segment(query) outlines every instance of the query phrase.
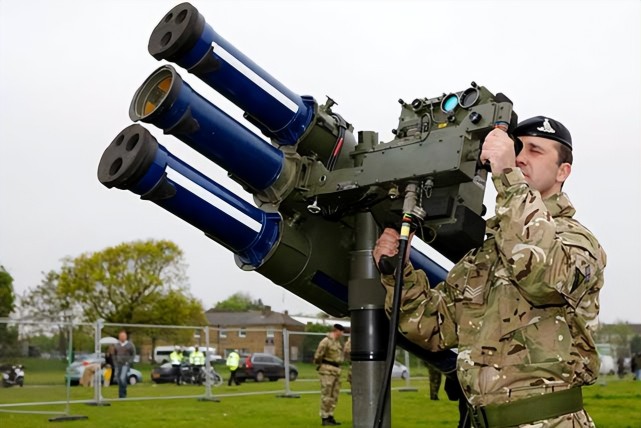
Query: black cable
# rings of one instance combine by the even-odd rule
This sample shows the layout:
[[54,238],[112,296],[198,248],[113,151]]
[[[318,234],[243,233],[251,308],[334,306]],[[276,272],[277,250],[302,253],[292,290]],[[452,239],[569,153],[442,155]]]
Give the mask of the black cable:
[[[387,392],[390,386],[391,378],[391,374],[395,359],[395,351],[397,339],[397,331],[400,315],[400,308],[401,292],[403,284],[403,270],[405,257],[408,250],[409,234],[409,230],[411,223],[411,217],[404,216],[399,247],[397,267],[395,273],[395,282],[389,329],[389,338],[387,350],[387,358],[384,373],[383,381],[377,405],[374,428],[379,428],[382,426],[387,397]],[[406,226],[407,234],[404,231]]]

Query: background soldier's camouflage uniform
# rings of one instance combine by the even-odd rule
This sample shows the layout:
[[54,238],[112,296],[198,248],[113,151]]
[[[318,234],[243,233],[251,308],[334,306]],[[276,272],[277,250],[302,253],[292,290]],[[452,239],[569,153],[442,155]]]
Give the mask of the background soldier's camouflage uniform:
[[438,370],[428,365],[427,366],[429,375],[430,393],[430,400],[439,400],[438,395],[439,390],[441,385],[442,377],[442,373]]
[[[404,269],[404,290],[402,298],[399,331],[414,342],[431,351],[458,347],[458,377],[469,402],[475,406],[507,402],[530,396],[595,383],[600,362],[591,336],[597,326],[599,306],[598,293],[602,286],[606,255],[594,236],[573,218],[575,210],[564,192],[554,195],[544,201],[539,193],[528,186],[520,169],[515,168],[492,178],[497,189],[496,216],[487,222],[488,237],[481,248],[471,251],[452,269],[444,282],[431,291],[424,272],[414,270],[410,264]],[[595,426],[585,411],[529,425],[537,428],[560,427],[586,427]],[[390,312],[394,282],[393,276],[385,276],[382,281],[387,290],[386,309]]]
[[314,358],[314,363],[319,365],[318,371],[321,385],[321,395],[320,414],[321,418],[326,418],[332,416],[337,403],[341,384],[340,382],[341,368],[326,364],[322,362],[324,360],[333,362],[339,365],[343,362],[343,349],[340,340],[335,340],[331,334],[321,340],[315,353]]

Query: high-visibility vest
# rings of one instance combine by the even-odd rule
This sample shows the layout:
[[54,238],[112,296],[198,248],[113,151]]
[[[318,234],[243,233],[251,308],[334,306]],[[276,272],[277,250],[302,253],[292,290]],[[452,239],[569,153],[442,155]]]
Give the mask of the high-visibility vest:
[[173,351],[170,355],[169,357],[172,364],[173,365],[178,365],[182,362],[183,358],[183,356],[182,352],[178,351]]
[[190,360],[190,364],[197,365],[203,365],[205,364],[205,360],[204,355],[201,351],[197,350],[195,350],[195,351],[191,353],[189,358]]
[[229,355],[226,361],[226,366],[231,370],[235,370],[239,367],[240,358],[239,354],[233,351],[232,351]]

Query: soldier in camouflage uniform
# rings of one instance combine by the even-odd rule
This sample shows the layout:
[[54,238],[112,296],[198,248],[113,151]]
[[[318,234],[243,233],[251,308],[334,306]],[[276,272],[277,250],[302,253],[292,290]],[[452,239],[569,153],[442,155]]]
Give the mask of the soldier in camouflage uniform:
[[326,337],[322,339],[318,346],[314,356],[314,363],[316,364],[320,379],[321,389],[320,415],[322,419],[322,426],[330,426],[341,425],[333,418],[333,413],[337,403],[340,387],[341,364],[343,361],[343,348],[340,339],[344,330],[343,326],[339,324],[335,324],[332,331]]
[[442,372],[431,366],[427,365],[428,370],[429,374],[430,394],[430,400],[439,400],[438,393],[441,385],[442,379]]
[[[430,289],[425,273],[406,263],[403,272],[404,283],[401,302],[399,332],[427,350],[434,351],[458,347],[457,375],[469,404],[472,425],[476,427],[593,427],[594,423],[583,408],[580,386],[595,383],[599,370],[599,359],[592,336],[596,328],[606,255],[593,234],[573,218],[576,211],[561,188],[571,171],[572,145],[570,133],[562,124],[549,118],[540,116],[523,121],[513,132],[525,145],[517,157],[514,153],[513,142],[500,128],[490,132],[485,140],[480,157],[483,162],[490,161],[493,173],[492,180],[497,191],[495,216],[487,221],[486,239],[482,246],[469,252],[450,271],[445,281]],[[377,263],[383,254],[393,256],[398,250],[398,232],[387,228],[377,242],[373,255]],[[383,276],[382,282],[387,291],[386,309],[390,312],[394,283],[393,276]]]

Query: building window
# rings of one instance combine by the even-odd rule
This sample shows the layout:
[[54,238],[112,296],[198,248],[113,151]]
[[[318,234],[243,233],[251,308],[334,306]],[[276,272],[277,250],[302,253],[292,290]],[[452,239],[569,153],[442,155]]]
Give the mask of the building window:
[[222,338],[227,338],[227,333],[226,329],[220,329],[219,332],[219,337]]
[[269,338],[274,338],[275,334],[274,330],[272,329],[268,329],[266,333],[266,337]]
[[239,328],[238,335],[241,338],[245,338],[246,336],[246,329],[244,328]]

